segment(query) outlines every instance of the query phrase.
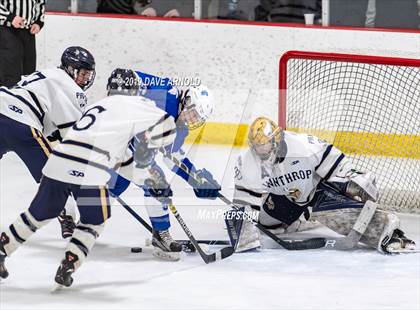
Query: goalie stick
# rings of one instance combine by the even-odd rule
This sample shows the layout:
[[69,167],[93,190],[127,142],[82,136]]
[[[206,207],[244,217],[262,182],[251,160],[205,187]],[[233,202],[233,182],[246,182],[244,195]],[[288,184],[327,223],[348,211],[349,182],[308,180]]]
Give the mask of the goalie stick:
[[[290,250],[326,249],[347,250],[356,246],[360,238],[359,234],[353,234],[353,230],[347,237],[329,238],[320,237],[301,240],[283,240],[267,229],[261,224],[246,213],[244,213],[244,217],[251,222],[261,231],[285,249]],[[191,178],[198,184],[201,184],[201,179],[197,175],[170,153],[163,148],[158,149],[163,155],[165,157],[172,161],[173,164],[184,171]],[[240,208],[219,192],[217,197],[237,211],[240,211]]]

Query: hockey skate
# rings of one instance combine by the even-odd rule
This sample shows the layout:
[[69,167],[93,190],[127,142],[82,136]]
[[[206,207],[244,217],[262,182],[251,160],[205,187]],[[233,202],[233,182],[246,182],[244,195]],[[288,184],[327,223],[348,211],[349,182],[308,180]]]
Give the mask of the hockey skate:
[[62,238],[65,239],[71,237],[73,233],[76,226],[72,216],[68,215],[67,215],[65,210],[63,210],[58,217],[58,220],[60,224],[61,228]]
[[3,233],[0,237],[0,279],[5,279],[7,278],[9,274],[5,266],[5,258],[7,257],[6,252],[3,246],[9,242],[9,239],[5,233]]
[[382,249],[385,253],[391,253],[389,254],[398,253],[404,253],[415,252],[416,248],[415,242],[412,240],[407,238],[404,234],[404,232],[399,229],[395,229],[391,238],[387,237],[383,240],[381,245]]
[[62,287],[69,287],[71,286],[73,282],[73,278],[71,276],[75,271],[75,264],[78,260],[78,256],[69,251],[67,251],[65,255],[65,259],[63,260],[62,261],[57,271],[55,278],[56,285],[53,290],[56,290]]
[[182,245],[176,242],[171,236],[168,230],[158,231],[154,230],[152,236],[152,244],[154,248],[153,251],[153,256],[166,260],[173,261],[178,261],[180,258],[180,253],[182,250]]

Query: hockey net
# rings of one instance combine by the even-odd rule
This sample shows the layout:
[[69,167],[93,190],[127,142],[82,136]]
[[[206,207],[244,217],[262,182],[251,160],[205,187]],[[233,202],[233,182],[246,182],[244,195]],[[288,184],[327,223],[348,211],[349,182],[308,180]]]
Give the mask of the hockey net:
[[280,60],[279,95],[279,125],[293,131],[309,133],[324,139],[333,144],[349,156],[358,170],[375,172],[380,193],[379,203],[386,208],[400,211],[420,213],[420,60],[356,55],[304,52],[292,51],[284,54]]

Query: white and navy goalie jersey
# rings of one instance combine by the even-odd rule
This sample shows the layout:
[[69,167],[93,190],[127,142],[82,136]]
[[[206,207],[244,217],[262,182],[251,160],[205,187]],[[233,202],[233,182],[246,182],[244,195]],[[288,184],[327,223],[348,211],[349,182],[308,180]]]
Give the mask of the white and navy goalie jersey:
[[156,107],[152,101],[142,97],[114,95],[103,99],[87,108],[81,119],[70,129],[62,142],[54,148],[52,154],[42,171],[45,176],[67,183],[100,186],[106,184],[110,178],[109,169],[133,165],[133,153],[128,150],[130,142],[137,133],[158,129],[163,146],[173,142],[175,130],[175,124],[173,117]]
[[287,131],[284,131],[284,141],[287,148],[287,152],[284,158],[275,164],[271,164],[267,161],[263,161],[250,149],[239,156],[235,168],[235,188],[234,199],[236,203],[261,207],[263,194],[270,193],[286,196],[291,201],[301,206],[307,205],[312,200],[316,189],[321,180],[327,180],[341,174],[345,174],[351,167],[345,159],[345,155],[339,150],[333,146],[313,136],[305,134],[299,134]]
[[32,127],[40,131],[46,136],[48,136],[58,129],[63,137],[66,131],[79,119],[87,102],[86,96],[82,89],[78,86],[64,70],[57,68],[52,68],[33,73],[22,78],[20,82],[13,88],[0,87],[0,113],[14,120]]

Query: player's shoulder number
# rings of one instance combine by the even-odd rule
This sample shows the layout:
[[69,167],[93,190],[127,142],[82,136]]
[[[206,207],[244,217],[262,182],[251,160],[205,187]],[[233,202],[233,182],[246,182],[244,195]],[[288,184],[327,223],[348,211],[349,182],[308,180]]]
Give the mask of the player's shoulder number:
[[77,131],[87,130],[88,129],[95,123],[97,118],[95,114],[99,114],[107,110],[102,106],[98,105],[97,105],[85,111],[80,119],[77,123],[73,125],[73,129]]

